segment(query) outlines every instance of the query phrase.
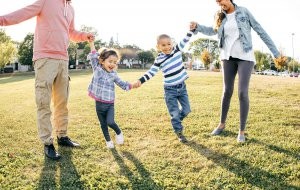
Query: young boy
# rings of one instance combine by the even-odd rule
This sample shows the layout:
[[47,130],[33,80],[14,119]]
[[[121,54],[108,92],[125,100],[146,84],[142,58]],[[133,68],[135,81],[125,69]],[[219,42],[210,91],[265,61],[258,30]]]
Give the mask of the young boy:
[[[164,78],[164,82],[165,100],[171,119],[172,126],[180,142],[184,143],[188,142],[186,138],[183,134],[182,120],[191,112],[185,81],[188,77],[187,73],[184,67],[182,60],[182,51],[188,41],[193,34],[192,32],[188,32],[184,39],[180,43],[173,47],[172,39],[168,35],[164,34],[157,36],[157,48],[160,53],[158,55],[154,63],[151,67],[138,81],[133,84],[133,87],[138,87],[145,82],[151,78],[161,69],[163,73]],[[180,110],[179,103],[181,107]]]

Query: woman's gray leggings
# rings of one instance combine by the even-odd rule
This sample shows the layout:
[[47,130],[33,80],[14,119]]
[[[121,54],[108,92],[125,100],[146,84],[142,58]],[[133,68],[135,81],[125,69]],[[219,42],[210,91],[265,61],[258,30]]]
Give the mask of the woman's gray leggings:
[[234,87],[234,83],[236,74],[238,73],[239,78],[238,85],[238,93],[240,104],[240,130],[243,131],[245,130],[247,118],[249,110],[249,100],[248,93],[249,83],[252,71],[254,66],[254,62],[250,61],[241,60],[236,58],[231,58],[228,60],[222,60],[223,64],[223,94],[221,108],[221,123],[225,123],[230,104],[230,101],[233,93]]

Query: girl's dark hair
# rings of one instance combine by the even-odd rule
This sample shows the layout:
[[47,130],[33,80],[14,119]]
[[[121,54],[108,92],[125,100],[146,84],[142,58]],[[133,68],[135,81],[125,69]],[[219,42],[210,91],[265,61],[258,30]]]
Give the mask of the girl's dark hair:
[[106,60],[109,56],[114,56],[118,58],[119,59],[120,57],[118,51],[114,49],[101,48],[98,52],[99,52],[99,62],[101,63]]
[[[221,25],[222,22],[225,17],[225,15],[222,10],[222,9],[218,11],[217,11],[215,15],[215,23],[214,30],[217,31]],[[233,4],[233,0],[230,0],[232,4]]]

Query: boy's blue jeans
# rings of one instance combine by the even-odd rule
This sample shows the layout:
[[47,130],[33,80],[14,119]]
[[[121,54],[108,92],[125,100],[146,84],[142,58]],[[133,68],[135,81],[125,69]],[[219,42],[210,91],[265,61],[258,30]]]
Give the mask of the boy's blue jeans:
[[[191,111],[187,92],[186,87],[186,85],[183,81],[182,83],[172,86],[164,86],[165,95],[165,100],[169,113],[171,117],[171,122],[175,133],[181,132],[183,130],[182,121]],[[180,108],[179,106],[180,103]]]

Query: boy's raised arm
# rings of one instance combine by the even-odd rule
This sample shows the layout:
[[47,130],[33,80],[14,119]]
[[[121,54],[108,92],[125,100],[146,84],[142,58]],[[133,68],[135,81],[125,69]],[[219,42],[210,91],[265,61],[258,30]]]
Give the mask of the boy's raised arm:
[[189,41],[193,34],[193,33],[194,32],[191,31],[187,32],[186,36],[177,44],[175,48],[181,51],[183,50],[185,46]]

